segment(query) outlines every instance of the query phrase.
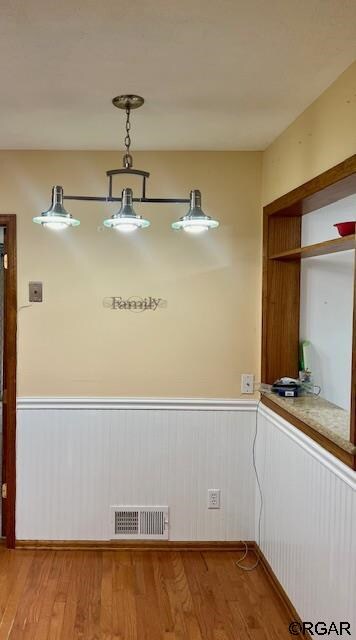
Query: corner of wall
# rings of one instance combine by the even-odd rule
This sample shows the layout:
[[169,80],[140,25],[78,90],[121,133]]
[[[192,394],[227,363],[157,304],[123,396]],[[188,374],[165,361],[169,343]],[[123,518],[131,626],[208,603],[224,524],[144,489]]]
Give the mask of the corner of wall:
[[266,204],[342,161],[356,152],[356,61],[318,98],[266,149],[263,155],[262,204]]

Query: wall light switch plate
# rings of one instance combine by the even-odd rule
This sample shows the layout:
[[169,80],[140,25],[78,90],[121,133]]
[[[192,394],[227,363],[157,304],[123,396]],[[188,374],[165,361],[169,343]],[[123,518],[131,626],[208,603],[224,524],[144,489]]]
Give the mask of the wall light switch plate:
[[29,281],[29,302],[42,302],[43,300],[43,287],[42,282],[35,282],[31,281],[30,283]]
[[208,492],[208,508],[211,509],[220,509],[220,489],[209,489]]
[[246,394],[253,394],[254,392],[254,374],[242,374],[241,377],[241,393]]

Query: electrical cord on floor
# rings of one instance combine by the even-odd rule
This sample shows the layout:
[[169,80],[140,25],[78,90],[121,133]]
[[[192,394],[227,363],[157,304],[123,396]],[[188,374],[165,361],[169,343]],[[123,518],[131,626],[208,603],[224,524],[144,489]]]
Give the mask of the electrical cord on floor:
[[[252,460],[258,488],[259,492],[260,499],[260,503],[258,523],[258,549],[260,548],[261,532],[261,523],[263,507],[263,496],[259,477],[256,462],[256,444],[258,432],[258,410],[261,402],[261,398],[257,404],[256,410],[256,414],[255,431],[252,450]],[[256,561],[253,565],[249,566],[244,565],[240,564],[246,559],[249,550],[247,545],[244,541],[245,550],[243,555],[240,559],[235,562],[236,566],[245,571],[251,571],[255,569],[258,565],[260,561],[258,550],[255,553],[256,557]]]

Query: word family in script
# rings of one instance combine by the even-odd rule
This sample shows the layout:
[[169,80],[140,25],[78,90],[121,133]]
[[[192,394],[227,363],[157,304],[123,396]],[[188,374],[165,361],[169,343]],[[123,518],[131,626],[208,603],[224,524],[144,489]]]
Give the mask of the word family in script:
[[149,296],[144,298],[133,296],[129,298],[125,299],[119,296],[115,296],[111,297],[105,297],[103,303],[104,307],[116,310],[126,310],[136,312],[141,312],[149,310],[151,311],[155,311],[159,308],[165,308],[167,305],[167,301],[162,299]]

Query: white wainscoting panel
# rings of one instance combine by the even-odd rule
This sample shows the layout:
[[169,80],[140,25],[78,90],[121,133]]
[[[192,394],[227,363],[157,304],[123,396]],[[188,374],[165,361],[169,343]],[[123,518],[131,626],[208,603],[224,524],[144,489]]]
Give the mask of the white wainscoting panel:
[[308,621],[347,621],[351,623],[352,637],[356,638],[356,474],[291,425],[264,406],[260,404],[258,423],[257,464],[260,475],[264,502],[260,544],[264,554],[302,619]]
[[[254,521],[255,485],[251,456],[257,404],[253,401],[156,400],[78,399],[68,398],[38,399],[18,399],[16,535],[18,539],[73,540],[105,540],[113,537],[110,530],[110,505],[170,505],[170,540],[237,540],[254,538]],[[221,510],[207,510],[207,500],[209,488],[221,488]]]

